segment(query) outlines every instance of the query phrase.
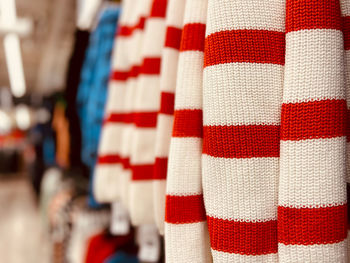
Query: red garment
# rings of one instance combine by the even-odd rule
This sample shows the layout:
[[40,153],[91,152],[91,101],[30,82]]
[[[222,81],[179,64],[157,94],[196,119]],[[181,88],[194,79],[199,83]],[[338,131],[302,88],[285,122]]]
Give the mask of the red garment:
[[122,247],[127,246],[133,246],[133,231],[129,235],[121,236],[112,236],[105,232],[103,232],[93,236],[89,239],[88,244],[87,251],[85,259],[85,263],[102,263],[109,257]]

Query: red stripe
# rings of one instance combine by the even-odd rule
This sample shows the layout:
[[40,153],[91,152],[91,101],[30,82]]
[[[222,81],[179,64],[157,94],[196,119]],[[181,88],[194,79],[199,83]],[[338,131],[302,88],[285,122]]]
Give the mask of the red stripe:
[[144,58],[143,63],[141,68],[141,72],[142,74],[155,75],[160,74],[160,69],[161,59],[159,58]]
[[206,25],[204,24],[198,23],[195,23],[191,24],[186,24],[183,29],[180,51],[191,51],[189,50],[196,51],[204,51],[205,35]]
[[203,196],[202,195],[180,196],[174,196],[166,195],[166,203],[165,222],[173,224],[183,224],[200,222],[205,221],[206,217],[204,205]]
[[215,218],[211,217],[207,217],[208,226],[210,237],[210,241],[212,249],[228,253],[232,253],[246,255],[260,255],[273,253],[277,253],[278,248],[277,235],[277,221],[273,220],[265,222],[255,222],[233,221]]
[[138,112],[133,114],[133,121],[137,127],[144,128],[152,128],[156,127],[157,121],[157,112]]
[[347,109],[345,100],[324,100],[320,101],[314,101],[299,103],[282,104],[281,129],[281,140],[298,140],[322,138],[332,138],[346,135],[346,121]]
[[145,17],[140,17],[138,23],[132,26],[120,26],[119,29],[118,35],[124,37],[131,36],[136,29],[144,30],[145,21]]
[[115,155],[106,155],[98,156],[98,158],[97,163],[100,164],[115,164],[120,163],[121,159],[119,155],[117,154],[113,154]]
[[258,63],[267,63],[284,65],[285,53],[285,35],[283,32],[279,32],[263,30],[233,30],[231,31],[224,31],[213,33],[206,38],[205,48],[205,57],[204,62],[205,66],[208,66],[227,63],[241,62]]
[[150,16],[150,17],[154,17],[165,18],[166,14],[167,2],[166,0],[153,0],[151,13]]
[[340,5],[339,0],[319,0],[315,1],[305,0],[287,0],[286,5],[286,32],[288,32],[306,29],[337,29],[341,30],[341,18]]
[[129,78],[133,77],[137,77],[138,76],[140,72],[141,66],[135,65],[133,66],[132,66],[129,72],[128,76]]
[[129,158],[121,158],[120,161],[123,166],[124,169],[129,169],[131,168],[130,163],[130,162]]
[[342,18],[342,25],[344,36],[344,44],[345,50],[350,50],[350,16],[347,16]]
[[105,121],[105,123],[132,123],[133,121],[133,114],[131,113],[111,113]]
[[111,80],[121,81],[125,81],[129,78],[133,77],[137,77],[139,75],[141,67],[137,65],[135,65],[131,67],[130,70],[126,71],[116,71],[112,72],[111,76]]
[[152,164],[148,164],[146,165],[131,165],[132,173],[132,180],[136,181],[143,180],[151,180],[153,179],[154,169],[154,165]]
[[174,105],[175,97],[174,93],[166,92],[162,92],[161,95],[161,102],[160,113],[164,114],[173,115],[174,113]]
[[177,50],[181,49],[180,48],[182,32],[182,29],[181,29],[174,27],[169,26],[168,28],[167,26],[165,45],[165,47],[173,48]]
[[113,71],[110,77],[111,80],[120,81],[125,81],[127,80],[129,75],[129,71]]
[[278,207],[278,234],[279,242],[288,245],[302,245],[325,244],[336,243],[345,239],[347,235],[347,205],[340,205],[340,206],[313,208],[302,208]]
[[280,135],[280,126],[274,125],[249,125],[245,126],[204,126],[203,145],[203,153],[214,157],[235,158],[271,157],[279,157]]
[[197,137],[202,138],[203,128],[202,110],[196,109],[198,110],[175,110],[174,115],[174,121],[172,137]]
[[157,157],[155,161],[154,172],[154,179],[159,180],[164,180],[167,178],[167,174],[168,158],[163,158]]

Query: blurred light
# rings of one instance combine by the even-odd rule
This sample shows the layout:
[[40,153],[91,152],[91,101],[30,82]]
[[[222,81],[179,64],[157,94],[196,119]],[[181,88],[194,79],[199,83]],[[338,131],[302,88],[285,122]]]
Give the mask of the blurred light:
[[[94,18],[102,1],[103,0],[85,0],[80,3],[81,7],[79,11],[77,24],[80,29],[86,30],[90,28],[92,26]],[[4,0],[2,1],[6,1],[8,0]]]
[[0,0],[1,19],[1,23],[5,25],[14,25],[16,22],[16,7],[15,0]]
[[7,134],[11,131],[12,127],[12,122],[10,116],[5,112],[1,110],[0,111],[0,134]]
[[19,38],[16,34],[10,33],[5,36],[4,41],[5,53],[11,88],[13,95],[17,97],[20,97],[24,95],[26,90],[22,61],[21,54]]
[[16,107],[16,111],[15,116],[17,125],[20,130],[26,130],[30,128],[31,120],[30,112],[28,107],[26,105],[22,104]]

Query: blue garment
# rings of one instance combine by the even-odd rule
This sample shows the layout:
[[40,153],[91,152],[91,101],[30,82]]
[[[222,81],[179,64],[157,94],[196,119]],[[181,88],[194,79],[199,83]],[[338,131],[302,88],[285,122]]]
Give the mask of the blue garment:
[[[89,167],[92,172],[96,162],[99,138],[104,115],[104,111],[107,95],[107,88],[111,67],[111,56],[114,45],[117,23],[120,12],[120,8],[116,6],[108,6],[101,12],[97,26],[90,36],[89,45],[87,49],[83,66],[81,73],[81,78],[77,96],[77,109],[80,121],[82,136],[82,143],[81,156],[83,163]],[[93,198],[91,189],[90,190],[90,196],[89,205],[96,206],[97,204]],[[89,183],[91,188],[92,182]],[[93,180],[92,175],[90,181]]]
[[104,263],[137,263],[139,262],[136,256],[127,254],[121,251],[114,254],[105,260]]

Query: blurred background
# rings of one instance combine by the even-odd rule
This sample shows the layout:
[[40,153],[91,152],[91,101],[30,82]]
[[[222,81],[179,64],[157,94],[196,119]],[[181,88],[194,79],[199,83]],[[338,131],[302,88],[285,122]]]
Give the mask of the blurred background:
[[[89,262],[104,262],[122,248],[124,261],[107,261],[111,262],[138,262],[135,256],[136,250],[132,229],[122,237],[111,234],[108,228],[110,216],[108,207],[96,203],[89,193],[89,180],[96,157],[99,128],[102,124],[104,103],[110,68],[110,63],[119,10],[119,1],[92,0],[0,0],[0,262],[12,263]],[[97,128],[88,139],[81,131],[82,127],[89,125],[88,121],[95,123]],[[97,101],[92,101],[88,94],[93,90],[102,94]],[[85,150],[85,156],[81,156],[83,139],[90,141]],[[87,121],[86,116],[92,110],[95,115]],[[97,248],[103,244],[103,252]],[[91,254],[87,260],[87,253]]]

